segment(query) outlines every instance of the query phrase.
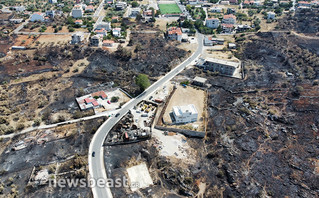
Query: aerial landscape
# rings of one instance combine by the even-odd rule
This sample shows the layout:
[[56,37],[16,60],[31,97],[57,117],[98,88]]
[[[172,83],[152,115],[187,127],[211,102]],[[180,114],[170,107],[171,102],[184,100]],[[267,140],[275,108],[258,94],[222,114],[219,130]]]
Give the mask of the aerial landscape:
[[46,0],[0,0],[0,198],[16,197],[115,198],[181,198],[185,197],[208,198],[258,197],[309,198],[319,198],[319,0]]

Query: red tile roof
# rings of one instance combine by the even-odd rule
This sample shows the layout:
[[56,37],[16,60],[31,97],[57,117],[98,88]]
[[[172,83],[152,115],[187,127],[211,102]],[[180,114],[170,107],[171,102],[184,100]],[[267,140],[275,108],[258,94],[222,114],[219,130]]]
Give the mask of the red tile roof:
[[99,105],[97,101],[94,101],[92,102],[93,106],[98,106]]
[[231,18],[236,19],[236,16],[235,16],[231,14],[227,15],[223,15],[225,16],[222,18],[227,19]]
[[95,99],[90,98],[87,98],[85,99],[84,100],[86,104],[92,103],[97,101],[93,100]]
[[107,44],[111,44],[115,42],[112,40],[104,40],[103,43]]
[[[91,94],[92,96],[93,97],[98,96],[103,98],[107,98],[107,96],[104,91],[98,91],[100,92],[96,92]],[[103,40],[103,42],[104,42],[104,41]],[[114,42],[114,41],[113,40],[113,42]]]
[[232,24],[222,24],[222,27],[231,28],[235,26]]
[[182,32],[180,28],[176,27],[170,27],[168,30],[168,34],[171,35],[173,34],[182,35]]

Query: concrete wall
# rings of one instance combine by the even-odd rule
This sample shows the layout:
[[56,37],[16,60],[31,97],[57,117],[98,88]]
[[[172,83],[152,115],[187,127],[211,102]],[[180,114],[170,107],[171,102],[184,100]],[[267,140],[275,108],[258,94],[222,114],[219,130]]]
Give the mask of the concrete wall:
[[156,125],[154,128],[160,130],[168,131],[173,132],[180,133],[186,136],[191,137],[204,138],[206,134],[205,133],[205,132],[189,130],[185,129],[181,129],[165,127]]

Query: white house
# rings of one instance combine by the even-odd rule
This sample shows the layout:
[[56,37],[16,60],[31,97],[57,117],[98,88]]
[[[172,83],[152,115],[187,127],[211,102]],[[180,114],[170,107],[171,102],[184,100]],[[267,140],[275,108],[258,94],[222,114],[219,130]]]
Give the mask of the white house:
[[40,21],[43,22],[44,20],[45,14],[43,13],[37,12],[35,13],[34,13],[31,15],[30,20],[32,22],[36,21]]
[[118,1],[118,3],[117,1],[115,6],[116,10],[123,10],[127,7],[127,3],[126,2],[122,2]]
[[134,18],[139,14],[141,13],[141,8],[131,8],[130,11],[130,15],[129,13],[130,18]]
[[98,30],[105,29],[106,31],[110,31],[111,29],[111,23],[109,22],[100,22],[99,24],[98,22],[95,29]]
[[83,16],[83,9],[81,5],[75,5],[72,10],[71,14],[73,18],[82,18]]
[[267,12],[267,19],[275,19],[276,18],[276,14],[273,12]]
[[213,7],[213,9],[212,7],[210,11],[214,13],[220,13],[224,10],[222,8],[218,7]]
[[232,14],[228,14],[230,15],[224,15],[222,22],[222,23],[227,24],[235,24],[236,22],[236,16]]
[[74,44],[80,43],[84,40],[84,36],[83,32],[77,32],[73,34],[72,37],[71,43]]
[[167,38],[170,40],[176,40],[181,41],[182,39],[182,33],[181,28],[177,27],[171,27],[167,29]]
[[113,36],[118,37],[122,36],[121,35],[121,28],[113,28],[112,32]]
[[207,18],[206,21],[206,25],[207,27],[215,29],[219,27],[218,26],[220,25],[220,22],[218,18]]
[[174,123],[178,124],[182,123],[186,123],[195,122],[197,121],[198,113],[198,112],[193,104],[189,104],[191,105],[183,106],[174,106],[173,109]]
[[13,7],[14,10],[18,12],[22,12],[25,11],[25,7],[23,6],[17,6]]

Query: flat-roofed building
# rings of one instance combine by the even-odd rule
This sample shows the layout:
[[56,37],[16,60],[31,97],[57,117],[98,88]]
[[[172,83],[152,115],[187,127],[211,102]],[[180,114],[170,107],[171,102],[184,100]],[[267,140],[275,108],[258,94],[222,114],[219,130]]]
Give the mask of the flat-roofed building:
[[207,80],[208,79],[196,76],[193,80],[193,84],[199,86],[204,86]]
[[81,43],[84,39],[84,33],[82,32],[77,32],[73,34],[72,37],[71,44],[76,44]]
[[239,62],[228,61],[219,59],[211,58],[207,58],[205,59],[201,59],[197,62],[197,66],[202,68],[206,70],[209,70],[213,72],[217,72],[223,75],[232,76],[234,75],[235,70],[240,70],[241,66],[241,63]]
[[198,113],[198,112],[193,104],[188,104],[190,105],[182,106],[175,106],[173,107],[173,111],[174,123],[179,124],[186,123],[195,122],[197,121]]

